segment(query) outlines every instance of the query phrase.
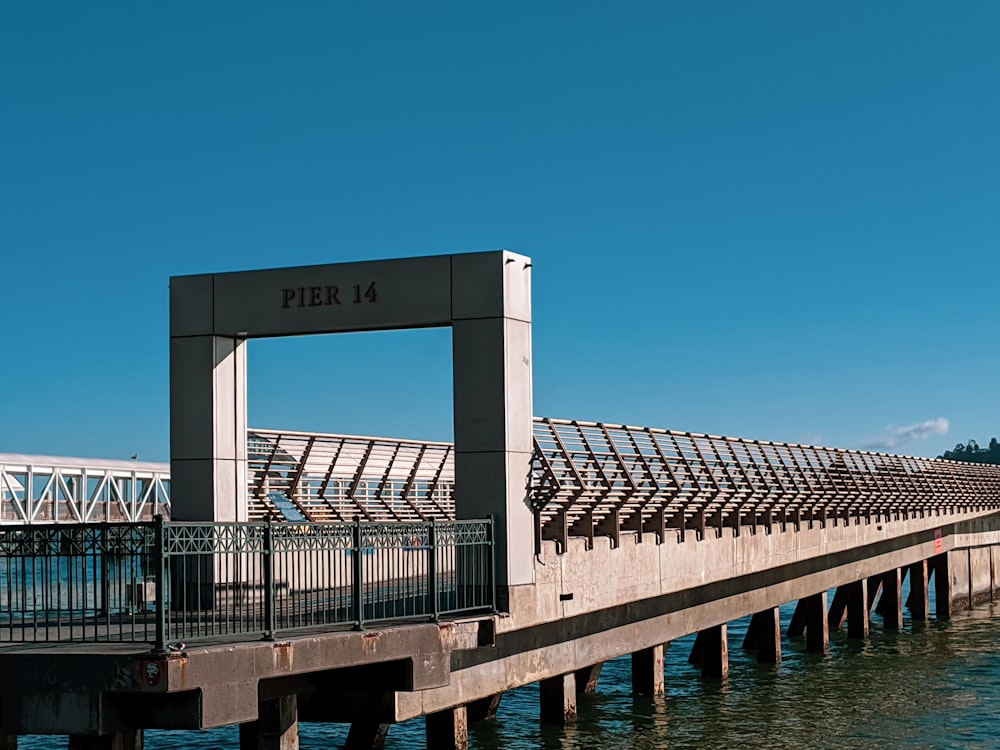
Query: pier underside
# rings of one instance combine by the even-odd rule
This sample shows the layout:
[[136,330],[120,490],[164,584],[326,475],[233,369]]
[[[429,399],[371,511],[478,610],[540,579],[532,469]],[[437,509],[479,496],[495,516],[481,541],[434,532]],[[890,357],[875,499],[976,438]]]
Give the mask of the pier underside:
[[[994,560],[1000,553],[1000,513],[968,518],[943,516],[903,522],[859,523],[785,533],[730,533],[657,544],[655,534],[623,533],[616,547],[608,540],[571,539],[566,551],[547,541],[535,561],[536,584],[510,589],[509,612],[443,623],[383,624],[370,629],[304,633],[278,639],[172,645],[177,651],[156,654],[141,644],[25,644],[0,648],[0,700],[3,730],[8,736],[32,733],[127,738],[129,731],[148,728],[197,729],[237,723],[267,731],[269,717],[292,713],[296,721],[350,722],[358,727],[355,736],[376,737],[385,725],[428,714],[436,737],[461,736],[462,718],[452,712],[478,711],[507,690],[540,680],[550,688],[547,715],[571,720],[568,693],[585,687],[575,682],[606,660],[633,653],[639,691],[657,691],[657,652],[662,690],[662,645],[690,633],[706,633],[702,669],[724,670],[724,655],[716,652],[726,622],[753,615],[761,623],[755,647],[780,660],[780,645],[764,638],[773,608],[843,587],[847,598],[856,582],[865,581],[865,612],[884,594],[883,610],[896,611],[890,583],[908,572],[916,583],[920,566],[935,577],[938,618],[995,591]],[[823,627],[803,625],[811,643],[824,646]],[[926,596],[909,603],[914,620],[927,615]],[[848,597],[845,610],[848,623],[856,621],[858,609]],[[285,747],[280,731],[270,746]]]

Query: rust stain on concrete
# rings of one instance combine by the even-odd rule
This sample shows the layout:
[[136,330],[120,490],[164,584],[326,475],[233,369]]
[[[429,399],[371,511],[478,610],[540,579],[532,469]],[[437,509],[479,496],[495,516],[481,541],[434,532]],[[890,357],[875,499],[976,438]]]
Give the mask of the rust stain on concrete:
[[381,633],[364,633],[362,636],[362,651],[366,654],[374,654],[377,649],[379,638],[380,640]]
[[291,671],[293,666],[294,656],[294,648],[291,642],[274,643],[273,649],[274,669],[284,671]]

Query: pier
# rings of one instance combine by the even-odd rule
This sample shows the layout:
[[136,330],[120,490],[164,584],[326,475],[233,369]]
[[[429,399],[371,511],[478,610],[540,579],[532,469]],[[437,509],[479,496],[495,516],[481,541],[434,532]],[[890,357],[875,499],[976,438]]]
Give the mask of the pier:
[[[175,278],[171,284],[171,463],[156,475],[169,495],[153,515],[90,522],[86,511],[63,513],[52,490],[25,501],[35,482],[6,482],[3,502],[53,510],[0,525],[0,725],[7,748],[22,734],[68,734],[70,748],[139,748],[144,729],[196,729],[239,723],[241,748],[296,748],[298,722],[350,722],[349,748],[378,748],[391,724],[425,716],[428,748],[466,748],[468,722],[489,719],[506,690],[540,683],[539,721],[573,723],[578,693],[593,689],[603,662],[631,654],[633,691],[647,696],[663,693],[663,648],[683,636],[698,633],[690,658],[707,680],[727,677],[729,650],[744,647],[764,663],[778,663],[790,637],[821,653],[829,648],[831,629],[864,640],[873,626],[896,630],[929,617],[941,618],[995,596],[1000,538],[1000,467],[532,415],[530,259],[503,252]],[[251,429],[246,424],[246,341],[253,337],[430,326],[453,327],[455,381],[455,444]],[[752,617],[745,640],[730,644],[726,623]],[[777,607],[797,602],[788,632],[780,629]],[[19,476],[15,463],[3,459],[6,476]]]

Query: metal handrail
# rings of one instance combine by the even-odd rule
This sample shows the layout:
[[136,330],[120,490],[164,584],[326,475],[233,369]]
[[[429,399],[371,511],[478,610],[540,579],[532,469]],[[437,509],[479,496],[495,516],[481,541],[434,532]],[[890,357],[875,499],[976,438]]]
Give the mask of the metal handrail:
[[160,516],[152,522],[122,524],[38,525],[0,528],[0,643],[75,642],[148,642],[159,652],[173,644],[218,636],[275,638],[276,634],[306,629],[361,628],[369,623],[402,620],[434,620],[454,614],[495,611],[492,519],[391,524],[356,521],[347,524],[229,523],[166,522]]

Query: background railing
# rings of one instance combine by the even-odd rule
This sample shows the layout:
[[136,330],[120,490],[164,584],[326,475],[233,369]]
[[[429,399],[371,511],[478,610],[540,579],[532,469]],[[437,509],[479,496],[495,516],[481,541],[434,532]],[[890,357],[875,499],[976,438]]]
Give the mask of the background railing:
[[301,629],[347,626],[358,628],[372,622],[425,619],[494,609],[492,520],[383,524],[254,523],[230,524],[165,522],[161,519],[145,523],[0,527],[0,643],[88,641],[149,642],[159,651],[179,642],[225,636],[264,636]]

